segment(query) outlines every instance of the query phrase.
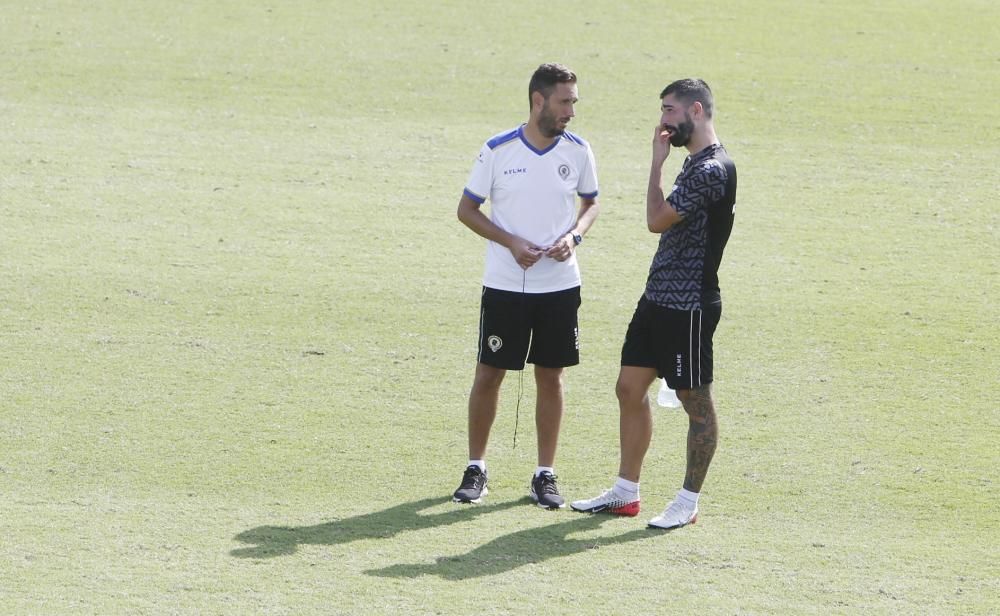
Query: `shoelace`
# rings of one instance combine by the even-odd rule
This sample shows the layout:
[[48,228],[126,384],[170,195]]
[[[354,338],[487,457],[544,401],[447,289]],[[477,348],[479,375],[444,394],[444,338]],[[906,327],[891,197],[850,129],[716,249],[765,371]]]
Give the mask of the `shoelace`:
[[485,473],[471,469],[467,469],[464,474],[461,488],[468,488],[477,486],[477,484],[485,479]]
[[541,474],[539,477],[543,494],[558,494],[555,482],[557,476],[549,474]]

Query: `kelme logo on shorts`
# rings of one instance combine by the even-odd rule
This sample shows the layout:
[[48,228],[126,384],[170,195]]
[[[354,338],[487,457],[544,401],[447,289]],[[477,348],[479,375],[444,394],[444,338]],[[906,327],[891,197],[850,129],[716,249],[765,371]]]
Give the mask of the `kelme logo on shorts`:
[[495,353],[504,345],[501,338],[495,335],[490,335],[487,341],[487,344],[491,351]]

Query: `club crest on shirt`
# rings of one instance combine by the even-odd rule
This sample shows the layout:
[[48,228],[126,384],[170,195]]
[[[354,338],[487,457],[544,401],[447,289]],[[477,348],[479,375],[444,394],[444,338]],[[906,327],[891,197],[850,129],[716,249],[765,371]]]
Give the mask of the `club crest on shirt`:
[[560,177],[564,180],[568,179],[570,172],[570,168],[565,164],[561,164],[558,168],[558,173]]

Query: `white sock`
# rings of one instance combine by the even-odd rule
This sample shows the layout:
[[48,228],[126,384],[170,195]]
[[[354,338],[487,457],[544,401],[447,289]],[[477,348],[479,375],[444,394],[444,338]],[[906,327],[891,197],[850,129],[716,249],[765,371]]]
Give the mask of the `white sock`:
[[697,507],[699,495],[700,494],[696,492],[692,492],[683,488],[678,491],[677,495],[677,499],[682,501],[686,504],[693,508]]
[[554,467],[538,466],[536,469],[534,476],[536,477],[540,475],[543,471],[546,471],[550,473],[550,474],[554,474]]
[[628,498],[630,500],[639,498],[639,482],[633,482],[620,477],[617,477],[613,489],[613,490],[617,495]]
[[469,460],[468,466],[477,466],[481,471],[486,472],[486,465],[484,460]]

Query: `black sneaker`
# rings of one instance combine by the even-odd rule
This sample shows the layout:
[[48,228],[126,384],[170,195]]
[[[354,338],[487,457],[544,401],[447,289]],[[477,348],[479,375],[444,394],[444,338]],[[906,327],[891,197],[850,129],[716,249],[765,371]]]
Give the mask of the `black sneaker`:
[[475,465],[471,465],[466,468],[460,487],[453,493],[453,501],[461,503],[472,503],[477,504],[481,502],[483,497],[488,494],[487,484],[488,480],[487,473]]
[[530,493],[531,498],[541,507],[552,509],[562,508],[565,502],[559,493],[556,483],[557,476],[547,471],[543,471],[532,478],[531,482]]

